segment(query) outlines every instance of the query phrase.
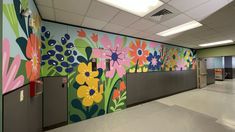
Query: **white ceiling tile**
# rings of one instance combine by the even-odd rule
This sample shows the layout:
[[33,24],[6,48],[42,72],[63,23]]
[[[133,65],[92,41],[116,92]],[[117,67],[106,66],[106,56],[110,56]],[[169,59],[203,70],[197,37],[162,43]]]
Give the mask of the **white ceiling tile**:
[[138,20],[140,17],[137,16],[123,11],[121,11],[109,22],[116,24],[121,25],[125,27],[126,27]]
[[56,9],[55,11],[56,21],[62,22],[75,25],[81,25],[83,21],[84,18],[85,17],[77,14],[67,12],[59,10]]
[[181,25],[188,22],[193,21],[191,20],[194,20],[189,17],[183,14],[181,14],[169,20],[162,23],[161,24],[168,27],[173,27]]
[[124,29],[124,27],[114,24],[108,23],[103,29],[104,31],[115,32],[113,33],[118,33]]
[[54,20],[55,20],[55,18],[54,9],[49,7],[38,5],[39,10],[43,18],[43,19]]
[[140,31],[136,30],[135,30],[131,28],[126,28],[119,33],[132,36],[138,33]]
[[130,25],[130,29],[131,28],[138,30],[141,30],[142,31],[149,28],[154,25],[156,24],[148,20],[144,19],[139,19],[141,20],[136,21],[134,24]]
[[93,18],[87,17],[85,17],[85,18],[82,25],[83,26],[96,29],[102,29],[107,23],[108,22],[101,21]]
[[88,9],[89,5],[91,1],[92,0],[65,0],[67,1],[63,0],[54,0],[54,8],[60,9],[68,12],[71,12],[82,15],[85,15]]
[[51,1],[53,0],[35,0],[35,1],[38,5],[49,6],[47,7],[52,7],[53,2]]
[[230,0],[212,0],[208,1],[209,2],[203,4],[196,8],[190,10],[186,12],[185,13],[191,17],[199,21],[200,21],[206,18],[217,11],[222,8],[228,4],[229,4]]
[[145,32],[153,34],[163,31],[167,29],[168,29],[168,27],[158,24],[155,25],[146,30],[145,31]]
[[107,5],[99,2],[97,1],[93,1],[92,0],[91,5],[87,13],[87,16],[90,17],[105,21],[110,21],[119,11],[118,9]]
[[174,7],[182,12],[183,12],[199,5],[208,1],[209,0],[170,0],[172,1],[168,2],[168,4]]
[[235,22],[234,12],[233,14],[234,11],[235,13],[235,8],[233,8],[229,3],[229,5],[213,14],[206,18],[205,20],[201,21],[201,23],[207,25],[207,26],[215,29],[220,28],[227,27],[231,27],[231,28],[235,26],[233,26]]

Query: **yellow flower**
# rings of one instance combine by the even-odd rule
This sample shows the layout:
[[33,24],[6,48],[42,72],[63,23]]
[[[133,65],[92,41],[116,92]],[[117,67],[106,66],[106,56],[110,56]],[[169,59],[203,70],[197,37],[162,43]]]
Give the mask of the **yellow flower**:
[[143,72],[147,72],[148,70],[148,68],[144,67],[143,68]]
[[94,77],[97,77],[99,73],[97,72],[99,71],[92,71],[92,64],[90,61],[90,64],[89,62],[87,66],[85,63],[80,63],[78,67],[78,71],[79,73],[76,78],[76,81],[81,85],[82,85],[86,82],[88,85],[94,82],[98,81],[98,79]]
[[173,59],[169,59],[171,60],[168,60],[167,65],[165,68],[165,71],[171,71],[169,70],[175,71],[176,70],[177,62],[177,61]]
[[100,85],[100,89],[98,89],[98,81],[93,81],[93,82],[88,85],[89,86],[84,85],[79,87],[77,91],[77,95],[79,98],[83,98],[82,103],[83,105],[87,107],[93,105],[94,102],[98,103],[102,101],[103,97],[102,95],[103,91],[103,85]]
[[[137,70],[138,73],[145,72],[149,71],[148,70],[148,68],[144,67],[139,67]],[[130,74],[131,73],[135,73],[135,70],[137,69],[133,68],[131,69],[129,69]]]
[[130,74],[131,73],[134,73],[135,72],[135,68],[131,68],[133,69],[129,69]]
[[138,73],[142,72],[142,68],[138,68],[137,71]]

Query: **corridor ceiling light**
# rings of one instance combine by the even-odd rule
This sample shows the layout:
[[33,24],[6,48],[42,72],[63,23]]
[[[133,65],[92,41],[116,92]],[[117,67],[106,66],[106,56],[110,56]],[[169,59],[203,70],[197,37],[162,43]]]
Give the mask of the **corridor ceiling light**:
[[165,37],[168,36],[182,32],[192,29],[202,26],[202,24],[194,20],[192,21],[191,21],[187,23],[174,27],[159,33],[157,33],[157,35]]
[[142,17],[146,15],[152,11],[163,5],[164,3],[159,0],[97,0],[99,1],[109,5],[131,13],[139,16]]
[[198,46],[205,47],[212,46],[226,44],[235,42],[232,40],[225,40],[223,41],[213,42],[211,43],[201,44]]

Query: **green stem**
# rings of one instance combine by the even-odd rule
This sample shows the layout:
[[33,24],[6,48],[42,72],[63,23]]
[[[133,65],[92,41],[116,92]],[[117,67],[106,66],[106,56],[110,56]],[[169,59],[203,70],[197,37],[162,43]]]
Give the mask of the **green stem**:
[[[115,85],[110,85],[112,86],[111,91],[109,95],[108,101],[107,104],[106,110],[108,113],[108,108],[110,103],[110,99],[112,95],[114,88],[113,87],[121,80],[123,79],[119,78],[114,84]],[[114,82],[113,80],[112,82]]]
[[138,58],[135,68],[135,73],[137,73],[138,66],[139,60]]

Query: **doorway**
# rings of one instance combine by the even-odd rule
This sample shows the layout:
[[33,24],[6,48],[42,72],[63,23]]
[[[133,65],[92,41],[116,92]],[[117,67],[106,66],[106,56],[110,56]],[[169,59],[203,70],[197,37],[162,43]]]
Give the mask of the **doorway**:
[[203,88],[207,86],[207,60],[204,58],[199,58],[198,61],[198,88]]
[[67,101],[68,103],[67,88],[67,77],[47,77],[43,78],[44,85],[43,100],[43,129],[46,130],[47,130],[59,127],[68,124],[68,108]]

